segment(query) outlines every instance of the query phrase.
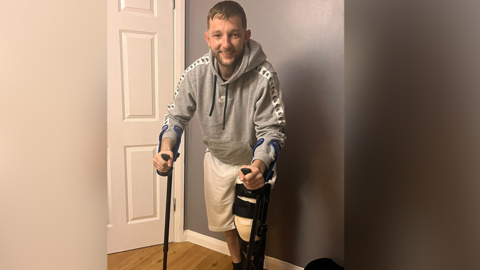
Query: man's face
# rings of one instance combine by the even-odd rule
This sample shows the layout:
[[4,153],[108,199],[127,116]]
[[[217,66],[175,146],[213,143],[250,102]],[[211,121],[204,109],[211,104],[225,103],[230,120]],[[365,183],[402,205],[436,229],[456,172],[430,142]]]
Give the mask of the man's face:
[[241,17],[235,16],[228,19],[221,19],[215,18],[210,21],[210,26],[208,30],[204,35],[208,45],[211,49],[213,55],[216,59],[218,63],[224,67],[230,68],[234,68],[241,59],[242,58],[245,45],[249,41],[251,34],[250,30],[245,30],[242,26]]

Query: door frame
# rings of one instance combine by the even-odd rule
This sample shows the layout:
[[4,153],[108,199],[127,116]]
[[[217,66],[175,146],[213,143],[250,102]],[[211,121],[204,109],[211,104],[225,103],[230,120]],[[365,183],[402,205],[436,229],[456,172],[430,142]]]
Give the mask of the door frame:
[[[186,241],[186,237],[184,235],[184,188],[185,152],[185,131],[182,136],[182,140],[184,143],[180,145],[179,151],[181,154],[175,165],[173,178],[174,184],[174,196],[172,197],[176,199],[176,211],[173,212],[174,224],[174,242],[181,242]],[[185,70],[185,31],[186,21],[185,14],[185,0],[172,0],[172,3],[175,3],[174,12],[174,86]],[[172,88],[172,99],[174,96],[175,87]]]

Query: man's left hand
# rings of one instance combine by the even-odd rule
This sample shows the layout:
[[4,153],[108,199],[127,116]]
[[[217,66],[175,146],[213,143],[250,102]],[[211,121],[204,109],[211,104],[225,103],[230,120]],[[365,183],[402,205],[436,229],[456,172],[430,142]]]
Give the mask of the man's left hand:
[[266,168],[266,165],[260,160],[256,160],[250,165],[245,165],[240,168],[249,168],[251,171],[251,173],[244,175],[240,169],[239,174],[239,176],[240,180],[244,183],[245,187],[250,190],[255,190],[259,189],[265,185],[263,174]]

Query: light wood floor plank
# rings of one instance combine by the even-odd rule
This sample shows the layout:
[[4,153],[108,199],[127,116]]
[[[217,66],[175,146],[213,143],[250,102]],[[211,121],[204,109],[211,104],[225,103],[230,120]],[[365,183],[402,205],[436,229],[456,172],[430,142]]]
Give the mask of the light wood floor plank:
[[[189,242],[169,243],[168,262],[168,270],[232,270],[232,266],[231,257],[229,256]],[[108,270],[161,270],[163,266],[163,244],[154,246],[121,252],[108,255]]]
[[[231,260],[230,256],[225,255],[195,244],[189,242],[169,243],[168,262],[168,270],[198,270],[209,269],[216,270],[231,269]],[[141,270],[162,269],[163,263],[163,245],[159,245],[111,254],[108,255],[108,270]]]
[[[231,265],[231,260],[230,256],[220,253],[212,251],[210,255],[198,264],[194,269],[195,270],[209,269],[216,270],[223,270],[225,267],[225,265]],[[228,268],[229,269],[232,267]]]

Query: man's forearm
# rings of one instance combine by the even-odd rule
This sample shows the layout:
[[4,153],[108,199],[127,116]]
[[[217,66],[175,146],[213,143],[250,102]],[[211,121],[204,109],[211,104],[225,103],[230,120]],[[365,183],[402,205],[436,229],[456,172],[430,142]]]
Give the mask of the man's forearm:
[[265,163],[261,160],[258,159],[253,161],[252,166],[254,166],[258,168],[263,175],[264,171],[265,173],[266,167]]
[[161,145],[161,149],[159,150],[164,151],[172,151],[173,148],[175,144],[173,140],[170,138],[164,138],[162,141]]

